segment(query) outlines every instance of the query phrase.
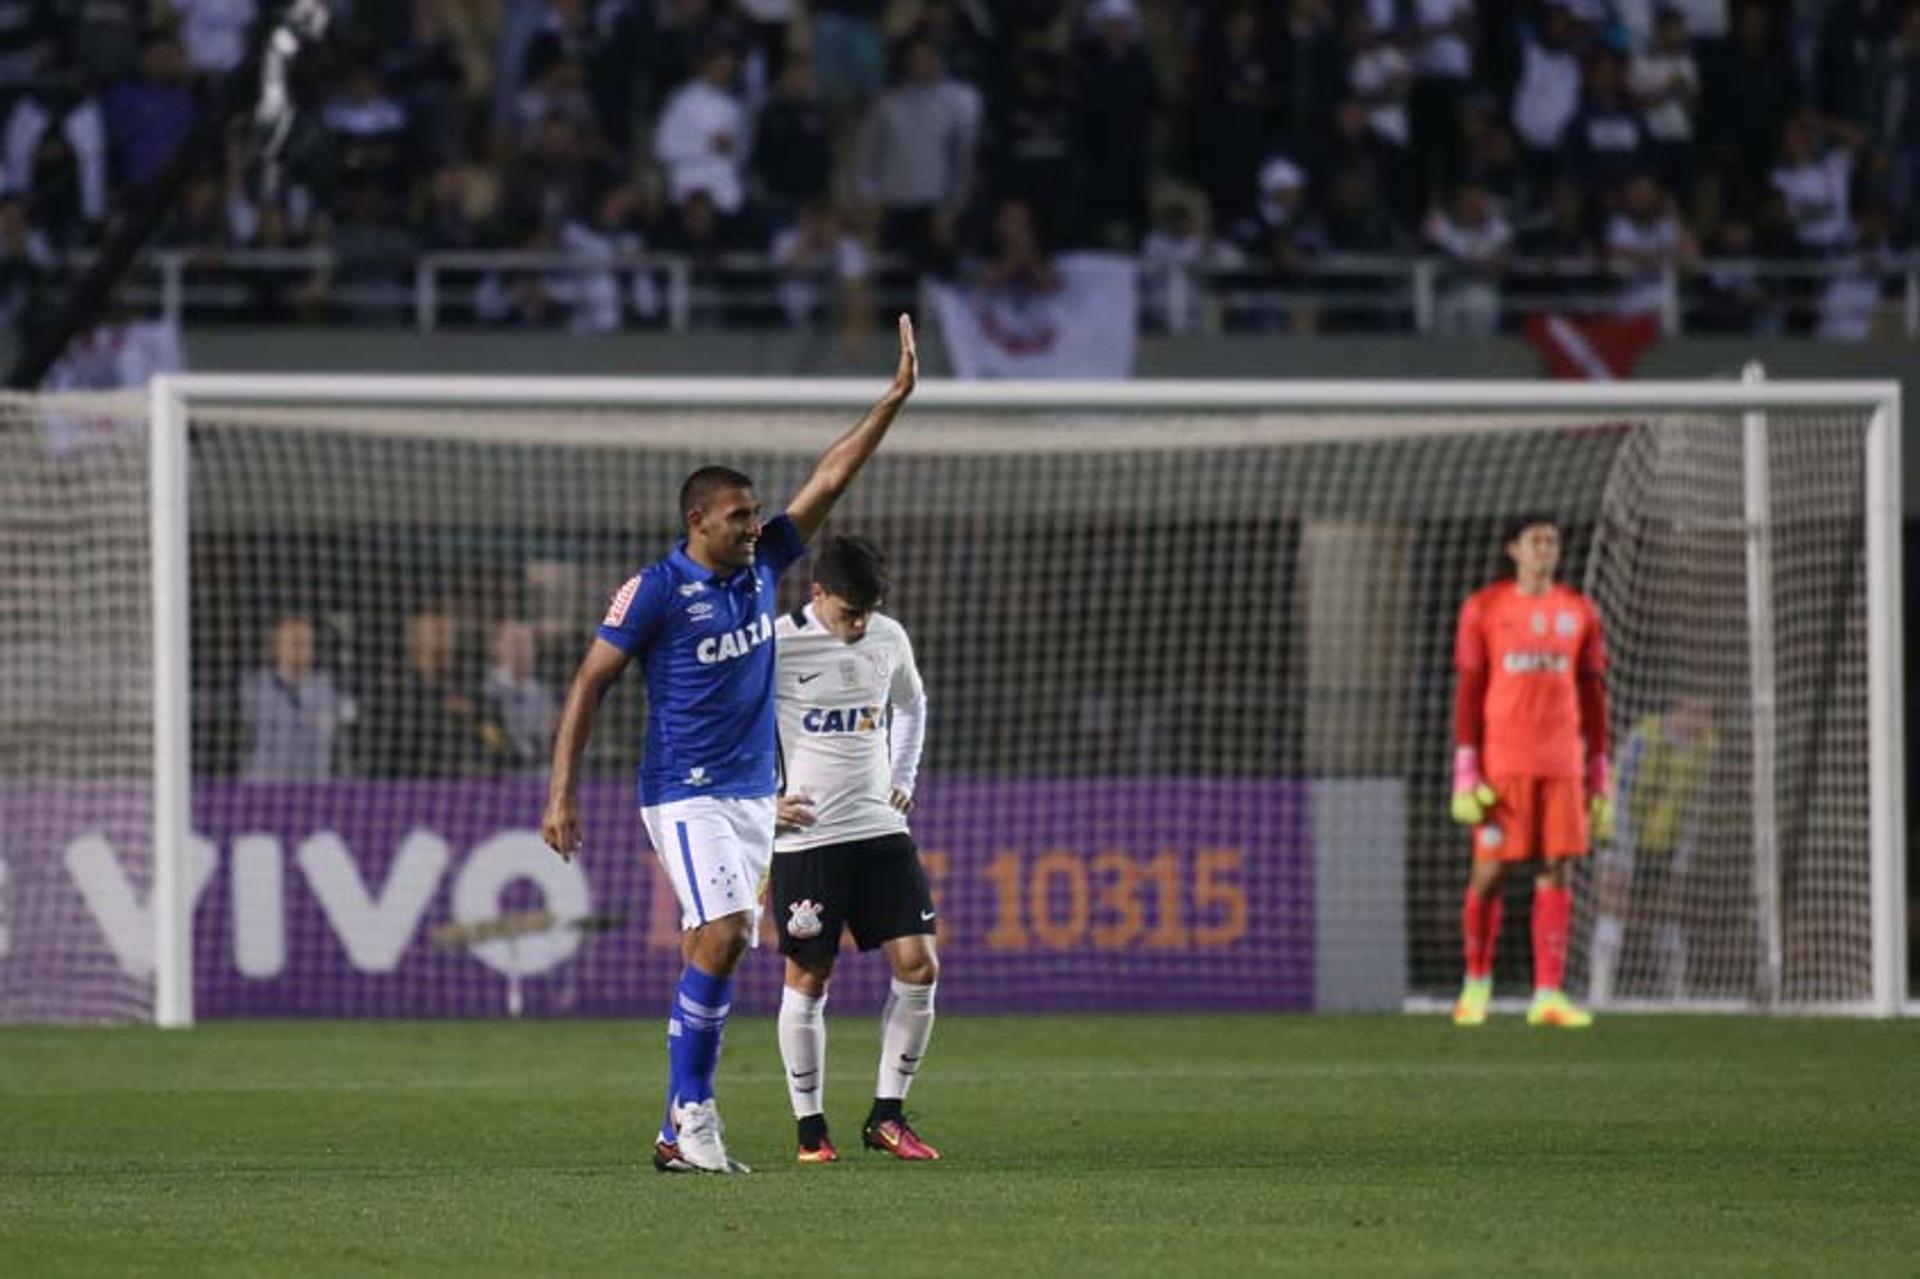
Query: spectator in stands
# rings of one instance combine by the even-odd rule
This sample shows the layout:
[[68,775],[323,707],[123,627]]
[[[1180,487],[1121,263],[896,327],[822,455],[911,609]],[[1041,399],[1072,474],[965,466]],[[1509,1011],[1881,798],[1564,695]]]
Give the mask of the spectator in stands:
[[586,89],[586,71],[579,59],[568,56],[558,40],[537,40],[531,48],[514,102],[511,141],[515,146],[525,146],[556,116],[571,120],[584,144],[597,145],[598,141],[592,105]]
[[669,197],[674,206],[683,206],[694,191],[705,191],[723,217],[740,213],[746,200],[741,170],[748,142],[743,105],[731,90],[738,63],[730,46],[717,41],[701,52],[697,74],[673,92],[663,109],[654,134],[654,153],[666,170]]
[[1558,171],[1565,132],[1579,107],[1581,88],[1580,33],[1570,9],[1560,0],[1549,0],[1543,7],[1538,30],[1528,29],[1521,42],[1520,77],[1513,94],[1512,120],[1536,188],[1545,185]]
[[1566,171],[1609,200],[1649,163],[1638,111],[1623,90],[1621,61],[1611,51],[1599,50],[1589,56],[1586,67],[1585,89],[1581,106],[1565,131]]
[[520,153],[507,167],[502,190],[502,220],[524,238],[532,225],[544,226],[550,230],[577,216],[605,180],[591,161],[579,122],[566,114],[555,114],[544,121],[534,145]]
[[[1146,237],[1141,254],[1143,311],[1151,325],[1163,331],[1194,331],[1204,323],[1211,274],[1245,268],[1248,256],[1229,240],[1214,235],[1202,209],[1188,200],[1173,200],[1163,207],[1156,225]],[[1185,288],[1174,287],[1177,277]]]
[[1883,208],[1869,203],[1861,209],[1856,222],[1857,235],[1852,250],[1832,263],[1831,273],[1820,293],[1819,310],[1815,335],[1823,340],[1863,341],[1873,336],[1876,322],[1880,319],[1889,285],[1900,277],[1900,260],[1891,250],[1888,235],[1890,220]]
[[976,126],[985,113],[979,86],[995,81],[1002,68],[998,54],[991,46],[992,16],[987,9],[968,0],[920,0],[912,35],[932,41],[938,51],[949,83],[963,88],[974,104]]
[[148,37],[140,53],[140,76],[115,83],[105,96],[102,106],[109,139],[110,169],[117,184],[131,186],[147,181],[164,165],[195,119],[196,108],[183,51],[176,37],[162,33]]
[[1467,101],[1460,111],[1462,157],[1459,168],[1459,180],[1484,188],[1508,216],[1516,216],[1531,203],[1531,195],[1520,159],[1519,147],[1511,128],[1488,98]]
[[1572,179],[1563,177],[1551,184],[1542,208],[1518,226],[1515,238],[1516,267],[1506,276],[1511,291],[1546,301],[1578,295],[1585,290],[1599,246],[1593,231],[1592,213],[1584,189]]
[[25,89],[34,81],[52,47],[59,26],[54,0],[0,0],[0,102]]
[[178,19],[180,36],[189,66],[196,77],[204,80],[216,78],[239,66],[247,51],[247,41],[256,17],[257,0],[166,0]]
[[832,205],[823,200],[803,206],[794,224],[776,233],[769,254],[779,275],[778,292],[786,323],[796,328],[815,327],[836,314],[841,318],[843,338],[852,344],[871,326],[871,306],[867,286],[870,270],[868,259],[857,238],[844,229]]
[[1857,153],[1866,140],[1860,127],[1803,110],[1790,119],[1781,137],[1779,159],[1771,176],[1772,186],[1782,195],[1798,246],[1809,255],[1824,256],[1851,247],[1855,231],[1850,211]]
[[561,227],[558,248],[582,261],[569,289],[570,316],[567,327],[574,332],[610,332],[620,328],[629,312],[645,320],[659,317],[662,302],[652,273],[643,268],[617,268],[610,264],[617,258],[634,258],[645,249],[639,194],[630,183],[616,183],[602,193],[589,216],[576,217]]
[[1056,292],[1062,285],[1043,237],[1043,229],[1032,207],[1016,196],[1000,199],[996,206],[991,235],[991,256],[975,271],[975,283],[981,288],[1016,294],[1039,294]]
[[790,59],[780,74],[774,97],[761,111],[755,129],[753,169],[775,217],[783,217],[804,206],[829,197],[834,179],[834,155],[829,121],[825,109],[814,95],[811,68],[807,59]]
[[1889,189],[1894,242],[1909,248],[1920,246],[1920,4],[1910,4],[1905,12],[1893,53],[1894,60],[1888,128]]
[[324,781],[335,775],[335,754],[341,730],[356,719],[356,705],[336,685],[330,674],[316,666],[313,623],[306,616],[289,614],[278,619],[269,630],[265,646],[266,663],[243,677],[239,687],[240,713],[247,741],[239,775],[247,781]]
[[1051,50],[1037,44],[1022,51],[1016,60],[1013,81],[990,128],[992,188],[994,195],[1022,199],[1039,219],[1043,238],[1054,244],[1070,244],[1078,241],[1081,197],[1079,157],[1075,154],[1075,112],[1061,59]]
[[737,0],[736,8],[742,27],[744,96],[750,105],[758,106],[766,100],[770,90],[780,82],[790,64],[789,51],[795,20],[801,7],[799,0]]
[[100,86],[114,85],[135,75],[140,67],[148,18],[152,7],[151,0],[85,0],[68,6],[70,12],[65,21],[69,32],[75,65],[90,84]]
[[810,7],[812,72],[821,97],[830,111],[852,117],[880,92],[886,76],[886,53],[880,25],[886,0],[815,0]]
[[332,302],[338,315],[350,322],[390,322],[410,314],[415,259],[419,248],[404,221],[399,220],[394,201],[378,171],[348,173],[340,185],[334,218],[327,239],[333,253]]
[[5,178],[8,190],[29,194],[32,217],[56,245],[68,248],[88,240],[107,210],[108,144],[104,116],[97,99],[84,87],[75,68],[52,54],[32,88],[14,102],[5,124],[4,143]]
[[701,53],[713,44],[727,39],[732,33],[718,0],[636,0],[631,5],[638,48],[639,88],[638,106],[643,119],[656,119],[668,93],[696,75]]
[[[1387,211],[1376,184],[1373,170],[1365,164],[1356,164],[1336,172],[1330,182],[1320,220],[1320,238],[1329,254],[1359,258],[1373,258],[1404,252],[1410,244]],[[1361,332],[1393,328],[1393,314],[1402,304],[1383,300],[1378,276],[1366,270],[1339,275],[1322,269],[1318,288],[1330,298],[1322,313],[1323,326],[1330,331]]]
[[1792,58],[1777,39],[1768,4],[1750,2],[1738,9],[1735,40],[1719,56],[1709,59],[1703,70],[1703,138],[1711,157],[1704,170],[1720,179],[1722,207],[1751,208],[1763,200],[1786,121],[1799,104],[1799,79]]
[[353,55],[337,92],[326,102],[321,115],[334,143],[336,168],[346,179],[364,178],[372,185],[385,218],[395,220],[405,205],[401,200],[411,168],[409,150],[409,120],[405,107],[383,87],[374,63],[373,50],[363,48]]
[[481,247],[483,240],[481,221],[475,214],[466,172],[450,165],[433,170],[422,194],[414,221],[415,238],[426,251],[472,251]]
[[222,182],[210,173],[195,173],[183,186],[176,202],[169,210],[155,237],[157,246],[169,249],[217,249],[228,247],[232,239],[232,212]]
[[1413,81],[1413,64],[1395,27],[1374,25],[1362,11],[1355,14],[1350,25],[1349,88],[1354,98],[1362,105],[1383,191],[1398,221],[1409,226],[1417,220],[1420,194],[1419,167],[1411,148],[1413,136],[1408,107]]
[[880,243],[883,250],[903,256],[915,270],[943,270],[955,253],[954,222],[967,202],[972,186],[977,121],[967,100],[947,87],[940,53],[931,41],[921,36],[910,41],[904,52],[904,78],[882,96],[872,115],[863,147],[858,189],[863,198],[878,207],[880,214]]
[[454,162],[466,154],[464,104],[466,69],[445,13],[445,0],[413,0],[406,29],[388,49],[382,63],[383,80],[404,112],[409,127],[408,150],[430,169]]
[[1308,177],[1288,156],[1274,155],[1262,166],[1259,178],[1259,223],[1254,247],[1259,257],[1284,278],[1298,278],[1310,268],[1311,260],[1325,245],[1307,202]]
[[1443,255],[1447,267],[1437,294],[1435,317],[1437,332],[1484,337],[1497,331],[1502,317],[1498,281],[1512,243],[1513,231],[1483,187],[1463,183],[1446,205],[1434,208],[1423,231],[1426,242]]
[[481,685],[479,732],[485,759],[494,768],[508,773],[544,773],[551,756],[552,741],[560,704],[552,687],[536,675],[536,646],[532,626],[521,620],[503,620],[494,625],[489,643],[491,663]]
[[1415,0],[1413,7],[1413,56],[1415,71],[1410,107],[1414,151],[1421,161],[1420,193],[1437,189],[1436,183],[1461,172],[1461,115],[1473,85],[1476,16],[1474,0]]
[[1778,334],[1781,320],[1756,263],[1756,240],[1751,223],[1738,217],[1722,220],[1707,245],[1707,263],[1702,274],[1703,298],[1698,314],[1691,318],[1691,324],[1702,332],[1757,336]]
[[1692,236],[1681,221],[1670,198],[1651,177],[1643,174],[1633,179],[1624,190],[1620,208],[1608,222],[1606,250],[1609,263],[1622,280],[1616,308],[1623,315],[1662,314],[1669,299],[1667,280],[1668,272],[1691,263],[1697,255]]
[[1871,132],[1885,116],[1887,77],[1891,68],[1887,55],[1896,47],[1905,0],[1832,0],[1821,6],[1821,21],[1814,49],[1813,106],[1822,114]]
[[[555,267],[516,265],[488,272],[477,285],[473,299],[474,317],[484,324],[515,328],[560,328],[572,314],[575,298],[575,275]],[[512,252],[530,255],[550,255],[558,249],[558,227],[540,219],[523,219],[513,223],[505,246]]]
[[56,261],[49,245],[31,228],[23,199],[12,193],[0,193],[0,326],[10,327],[30,321],[37,314],[49,273]]
[[1273,102],[1273,134],[1297,149],[1325,133],[1335,106],[1345,89],[1341,43],[1344,35],[1337,28],[1329,0],[1289,0],[1287,15],[1274,33],[1272,63],[1277,72]]
[[1659,6],[1649,44],[1633,55],[1628,72],[1628,88],[1639,110],[1652,166],[1665,186],[1684,199],[1692,189],[1694,121],[1700,93],[1699,72],[1690,46],[1685,14],[1678,6],[1664,0]]
[[1075,137],[1074,149],[1085,171],[1084,220],[1088,241],[1101,246],[1133,251],[1147,228],[1150,144],[1160,97],[1152,66],[1140,36],[1139,19],[1132,0],[1098,0],[1089,11],[1090,32],[1078,47]]
[[[1303,156],[1313,185],[1321,191],[1330,189],[1334,176],[1350,168],[1365,167],[1376,186],[1384,185],[1385,158],[1381,154],[1384,145],[1369,128],[1366,107],[1356,98],[1346,97],[1335,106],[1327,135],[1313,141],[1312,149]],[[1396,209],[1392,211],[1397,218],[1400,212]]]
[[1260,164],[1271,145],[1275,103],[1271,56],[1259,11],[1248,4],[1229,8],[1222,23],[1202,28],[1186,82],[1192,87],[1184,130],[1189,169],[1209,199],[1216,226],[1233,227],[1257,221],[1255,181]]
[[369,754],[370,772],[378,777],[437,777],[463,774],[476,759],[479,745],[476,701],[470,692],[461,687],[456,666],[458,633],[453,616],[439,607],[427,607],[408,615],[404,626],[402,667],[381,679],[377,698],[369,698],[370,731]]
[[[318,318],[326,300],[327,281],[323,272],[318,267],[306,272],[263,270],[246,272],[240,277],[248,296],[244,314],[254,322],[274,323]],[[290,199],[278,198],[254,204],[229,193],[227,205],[230,234],[235,247],[267,251],[295,251],[312,247],[311,216],[298,216],[290,209]]]
[[723,220],[713,198],[703,189],[696,189],[661,225],[658,233],[659,247],[665,252],[690,260],[688,283],[692,301],[688,313],[696,324],[719,324],[731,318],[737,311],[725,286],[728,279],[721,255],[743,246],[735,239],[741,225]]

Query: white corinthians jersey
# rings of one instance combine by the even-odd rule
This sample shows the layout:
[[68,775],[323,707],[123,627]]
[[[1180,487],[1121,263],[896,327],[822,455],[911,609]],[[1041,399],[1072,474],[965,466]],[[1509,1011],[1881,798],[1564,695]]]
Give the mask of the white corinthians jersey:
[[777,709],[785,795],[810,798],[815,825],[776,836],[776,850],[784,852],[906,832],[907,818],[888,802],[893,788],[912,794],[923,740],[925,695],[907,632],[891,618],[875,613],[862,640],[849,645],[826,630],[810,607],[781,617],[776,625]]

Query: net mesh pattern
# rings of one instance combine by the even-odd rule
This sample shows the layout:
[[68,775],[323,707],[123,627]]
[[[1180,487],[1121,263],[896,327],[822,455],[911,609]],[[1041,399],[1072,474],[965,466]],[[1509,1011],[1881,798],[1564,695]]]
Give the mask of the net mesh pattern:
[[[1744,518],[1739,415],[1651,418],[971,410],[914,404],[829,525],[878,540],[894,566],[888,610],[912,635],[932,707],[916,830],[937,891],[948,1008],[1316,1007],[1342,971],[1382,970],[1397,992],[1445,993],[1459,981],[1457,918],[1468,845],[1446,817],[1454,623],[1462,599],[1501,570],[1499,531],[1520,510],[1554,510],[1569,534],[1564,576],[1595,596],[1610,634],[1615,739],[1684,704],[1704,706],[1713,750],[1682,808],[1696,836],[1677,875],[1648,847],[1613,882],[1625,937],[1611,982],[1618,995],[1668,1002],[1763,998],[1770,944],[1756,863],[1748,539],[1765,532],[1778,677],[1773,801],[1781,999],[1843,1003],[1868,994],[1866,650],[1860,465],[1865,413],[1771,414],[1772,521],[1752,531]],[[195,919],[196,996],[203,1015],[657,1011],[678,960],[675,914],[634,812],[631,780],[646,703],[636,671],[606,699],[585,764],[583,870],[562,868],[537,837],[551,717],[612,591],[677,537],[676,491],[688,471],[716,460],[745,470],[776,509],[855,414],[838,410],[191,405],[194,812],[208,868]],[[123,536],[95,546],[110,518],[83,518],[82,545],[45,541],[37,524],[69,517],[25,507],[36,528],[0,555],[31,602],[89,554],[119,599],[144,600],[143,458],[128,446],[79,499],[121,514]],[[128,780],[145,760],[144,608],[102,610],[140,681],[112,723]],[[5,752],[11,778],[32,779],[45,757],[10,697]],[[1581,871],[1573,982],[1582,982],[1603,861]],[[1502,982],[1527,982],[1526,928],[1510,923],[1498,963]],[[776,965],[747,960],[738,1003],[771,1007]],[[853,962],[836,979],[837,999],[878,998],[885,975]],[[1687,943],[1678,977],[1654,955],[1677,919]],[[137,829],[112,837],[135,878]],[[783,583],[782,605],[798,604],[804,571]],[[17,658],[0,679],[43,683]],[[45,457],[44,443],[22,428],[17,447]],[[0,1016],[34,1015],[11,995]]]

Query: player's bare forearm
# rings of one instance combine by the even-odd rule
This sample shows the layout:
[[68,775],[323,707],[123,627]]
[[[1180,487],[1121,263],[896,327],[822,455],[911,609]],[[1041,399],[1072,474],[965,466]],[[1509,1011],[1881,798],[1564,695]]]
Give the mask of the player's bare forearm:
[[546,843],[564,858],[570,859],[581,843],[582,832],[577,810],[577,778],[579,762],[590,739],[600,702],[627,662],[627,655],[597,639],[571,684],[555,733],[547,803],[542,819],[542,835]]
[[917,385],[917,351],[911,319],[903,313],[899,318],[899,356],[894,378],[888,389],[862,419],[824,452],[808,481],[788,504],[787,513],[804,539],[810,539],[825,520],[828,513],[880,445],[898,413]]

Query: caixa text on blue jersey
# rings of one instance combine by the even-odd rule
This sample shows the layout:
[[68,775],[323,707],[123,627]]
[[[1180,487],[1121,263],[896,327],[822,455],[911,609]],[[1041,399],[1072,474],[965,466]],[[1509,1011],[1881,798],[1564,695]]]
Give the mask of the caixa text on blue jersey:
[[729,661],[743,656],[773,638],[773,620],[771,614],[764,613],[747,626],[718,636],[710,636],[701,640],[695,648],[696,661],[704,666]]

